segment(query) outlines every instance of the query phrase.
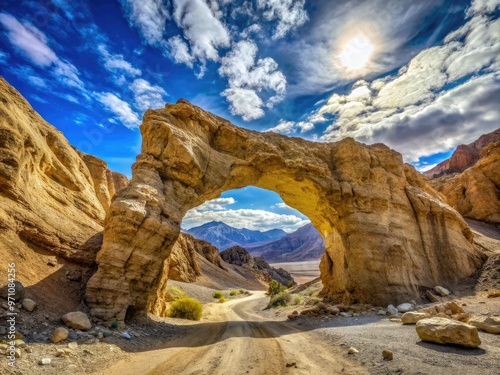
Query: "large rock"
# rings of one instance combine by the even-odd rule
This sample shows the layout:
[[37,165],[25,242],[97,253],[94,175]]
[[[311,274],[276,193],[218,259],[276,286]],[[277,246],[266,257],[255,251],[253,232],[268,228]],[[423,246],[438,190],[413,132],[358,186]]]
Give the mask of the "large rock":
[[477,328],[471,325],[450,319],[438,317],[432,317],[434,318],[420,320],[416,325],[416,331],[421,340],[431,342],[442,344],[451,344],[474,348],[479,346],[481,343],[478,333]]
[[468,320],[468,324],[472,325],[484,331],[494,334],[500,334],[500,317],[472,317]]
[[55,329],[52,334],[50,340],[53,343],[58,343],[63,341],[67,339],[69,335],[69,333],[67,329],[63,327],[59,327]]
[[431,288],[436,285],[449,285],[472,274],[482,263],[481,255],[472,244],[472,233],[460,215],[441,200],[439,196],[411,166],[404,164],[400,154],[381,144],[367,146],[348,139],[333,143],[317,143],[270,133],[260,133],[240,128],[181,99],[177,104],[167,104],[165,109],[146,111],[141,129],[143,138],[142,151],[133,167],[132,182],[116,195],[107,214],[103,246],[97,257],[98,269],[87,284],[86,299],[96,317],[123,320],[127,314],[145,313],[148,296],[154,293],[164,259],[169,255],[179,234],[181,221],[188,210],[217,197],[225,191],[251,185],[279,193],[285,203],[307,215],[324,238],[326,250],[320,266],[323,289],[322,294],[332,299],[350,304],[355,302],[387,305],[391,301],[401,302],[418,296],[420,287]]
[[407,312],[403,314],[401,318],[401,322],[404,324],[415,324],[419,321],[425,319],[427,319],[431,317],[431,315],[427,313],[415,312]]
[[22,283],[21,282],[16,280],[13,284],[15,284],[13,288],[9,287],[9,284],[4,285],[0,290],[0,297],[5,298],[3,299],[8,299],[9,295],[9,293],[13,293],[14,294],[10,296],[13,296],[15,301],[19,301],[24,298],[25,293],[25,289]]
[[65,325],[71,328],[82,330],[89,330],[93,327],[87,315],[79,310],[75,312],[71,312],[64,315],[61,318]]
[[428,182],[446,197],[447,202],[465,217],[477,220],[496,223],[500,223],[500,172],[500,142],[488,144],[482,151],[479,160],[472,166],[460,174],[449,176],[445,176]]

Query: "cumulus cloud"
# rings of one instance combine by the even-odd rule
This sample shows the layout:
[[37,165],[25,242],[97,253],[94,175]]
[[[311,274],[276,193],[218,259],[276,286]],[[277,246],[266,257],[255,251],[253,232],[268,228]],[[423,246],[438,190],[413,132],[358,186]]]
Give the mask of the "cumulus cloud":
[[130,129],[137,128],[140,124],[140,119],[138,115],[131,108],[129,104],[118,97],[112,93],[106,92],[97,94],[97,98],[102,105],[109,111],[125,126]]
[[183,219],[182,226],[186,228],[195,227],[211,221],[221,221],[237,228],[245,228],[264,231],[276,228],[280,228],[288,232],[292,232],[311,222],[294,215],[287,215],[277,214],[269,211],[261,210],[247,209],[208,211],[201,211],[194,209],[189,211]]
[[271,58],[257,59],[258,46],[253,42],[245,40],[235,44],[230,52],[222,58],[219,70],[220,75],[228,78],[229,88],[221,94],[227,98],[231,105],[230,109],[233,114],[241,115],[245,121],[259,118],[264,115],[263,107],[264,103],[263,99],[256,93],[271,93],[268,98],[265,104],[267,107],[271,107],[276,103],[282,100],[286,89],[286,79],[283,73],[278,70],[278,64]]
[[305,0],[257,0],[257,8],[263,11],[264,18],[269,21],[275,20],[279,21],[273,34],[273,39],[283,38],[289,32],[301,26],[309,19],[307,13],[304,8]]
[[195,60],[193,56],[191,56],[187,43],[179,35],[175,35],[177,36],[172,37],[167,41],[166,45],[169,50],[171,55],[175,62],[180,63],[186,64],[187,66],[192,67]]
[[59,58],[55,52],[49,47],[47,38],[41,31],[28,22],[19,22],[16,18],[9,14],[5,13],[0,13],[0,22],[7,31],[7,35],[10,42],[25,56],[35,65],[46,68],[52,68],[52,73],[55,79],[65,86],[69,86],[81,90],[84,95],[84,83],[80,80],[78,69],[72,64]]
[[497,129],[500,115],[500,84],[498,70],[500,51],[500,20],[486,14],[483,6],[482,11],[474,16],[463,26],[448,35],[443,44],[422,51],[395,75],[369,82],[360,80],[354,84],[350,93],[346,95],[334,94],[316,111],[307,120],[311,122],[324,122],[333,117],[333,121],[323,134],[322,140],[333,141],[348,137],[353,137],[363,142],[383,142],[403,153],[407,161],[415,162],[421,157],[449,150],[461,143],[468,143],[482,134]]
[[161,87],[156,85],[152,85],[144,79],[140,78],[134,80],[130,87],[133,92],[135,97],[135,101],[136,105],[140,110],[145,111],[152,108],[161,108],[165,105],[165,101],[163,97],[167,95],[166,91]]
[[217,17],[221,15],[217,12],[214,12],[215,5],[212,4],[212,9],[204,0],[173,0],[174,8],[173,18],[179,27],[183,29],[184,38],[189,41],[190,49],[190,53],[192,57],[203,61],[208,60],[218,60],[219,57],[217,49],[223,47],[229,47],[230,43],[230,38],[229,33],[226,28]]
[[104,63],[104,67],[109,71],[114,73],[119,72],[124,72],[131,76],[137,76],[142,74],[141,70],[134,67],[129,62],[124,59],[123,55],[119,54],[113,54],[109,52],[107,48],[104,44],[100,44],[97,48],[100,53]]
[[163,34],[169,15],[163,0],[119,0],[126,13],[130,24],[137,28],[147,43],[154,45],[161,42],[163,38]]
[[226,209],[226,206],[231,205],[236,203],[236,201],[233,197],[229,197],[227,198],[217,198],[210,201],[208,201],[197,207],[196,210],[200,212],[205,211],[218,211]]

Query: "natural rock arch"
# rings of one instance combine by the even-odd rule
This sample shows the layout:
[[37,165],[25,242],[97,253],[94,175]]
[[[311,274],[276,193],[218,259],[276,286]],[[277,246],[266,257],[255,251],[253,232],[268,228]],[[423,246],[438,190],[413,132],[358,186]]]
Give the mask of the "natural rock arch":
[[404,164],[400,154],[381,144],[367,146],[348,139],[333,143],[317,143],[270,133],[260,133],[240,128],[181,99],[176,105],[168,104],[164,109],[150,110],[145,114],[141,130],[143,140],[142,151],[133,167],[131,184],[114,198],[106,218],[103,245],[97,256],[98,269],[87,285],[86,299],[92,310],[92,314],[98,318],[123,320],[128,312],[145,312],[148,298],[153,292],[163,262],[179,235],[181,221],[188,210],[218,196],[225,191],[250,185],[278,192],[286,204],[304,213],[324,237],[326,250],[320,266],[325,296],[348,303],[357,302],[384,304],[400,299],[418,296],[418,287],[431,287],[437,284],[448,285],[473,273],[481,264],[481,256],[472,243],[472,234],[459,214],[440,200],[437,193],[428,187],[412,167]]

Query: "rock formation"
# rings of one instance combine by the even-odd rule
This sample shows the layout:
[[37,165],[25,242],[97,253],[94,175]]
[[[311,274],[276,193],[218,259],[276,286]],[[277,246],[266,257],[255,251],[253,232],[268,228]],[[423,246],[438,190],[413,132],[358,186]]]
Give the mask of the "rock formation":
[[[451,176],[445,176],[429,181],[432,186],[444,195],[447,202],[465,217],[477,220],[495,223],[500,223],[500,142],[495,142],[484,147],[477,162],[471,167],[467,169],[462,173]],[[496,132],[500,134],[500,130]]]
[[307,215],[325,240],[326,251],[320,267],[325,296],[348,303],[361,302],[384,305],[396,298],[400,300],[417,297],[419,287],[446,286],[472,274],[482,263],[481,254],[473,247],[471,231],[458,213],[442,201],[413,168],[404,164],[400,154],[381,144],[365,146],[349,138],[335,143],[317,143],[270,133],[259,133],[240,128],[181,99],[176,105],[169,104],[163,109],[146,111],[141,129],[143,138],[142,151],[133,167],[132,182],[115,197],[107,214],[103,246],[97,256],[98,269],[87,285],[86,300],[97,318],[123,320],[127,314],[144,313],[150,293],[154,293],[163,262],[170,253],[179,234],[181,221],[188,210],[217,197],[225,191],[251,185],[280,193],[285,203]]
[[[0,247],[9,254],[18,254],[22,249],[40,251],[47,251],[78,263],[89,265],[93,264],[102,241],[102,226],[105,216],[105,212],[115,191],[126,186],[126,177],[109,171],[102,160],[81,154],[74,150],[60,132],[41,118],[18,92],[0,77]],[[29,269],[30,265],[18,265]],[[0,269],[7,265],[3,264]],[[18,269],[20,275],[22,270]]]
[[277,269],[272,267],[263,259],[259,257],[254,257],[249,254],[247,250],[239,246],[235,246],[220,252],[220,257],[226,262],[231,264],[245,267],[249,269],[256,278],[264,282],[268,283],[272,280],[275,280],[286,286],[290,283],[295,284],[294,280],[290,274],[285,270],[281,268]]
[[464,172],[468,168],[472,166],[480,159],[481,151],[488,145],[495,142],[500,142],[500,128],[490,133],[482,135],[480,138],[468,145],[459,145],[453,154],[450,158],[440,163],[435,167],[428,171],[424,172],[424,175],[431,178],[439,177],[445,175]]

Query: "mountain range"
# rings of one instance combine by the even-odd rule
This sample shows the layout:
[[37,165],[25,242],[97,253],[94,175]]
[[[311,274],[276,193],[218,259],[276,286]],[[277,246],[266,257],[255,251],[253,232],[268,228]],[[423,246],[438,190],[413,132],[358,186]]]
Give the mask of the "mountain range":
[[318,231],[310,223],[289,234],[280,229],[274,229],[264,232],[252,230],[244,228],[241,229],[232,227],[222,222],[213,221],[185,231],[197,238],[207,241],[211,243],[222,251],[234,246],[239,246],[245,248],[253,256],[263,257],[267,262],[282,262],[295,261],[316,260],[320,258],[324,251],[324,243],[322,238]]

